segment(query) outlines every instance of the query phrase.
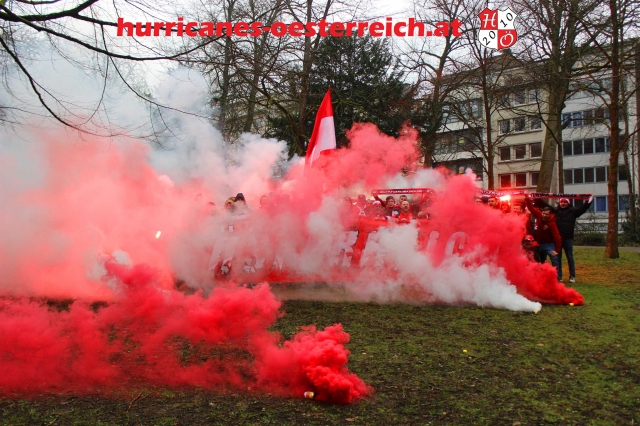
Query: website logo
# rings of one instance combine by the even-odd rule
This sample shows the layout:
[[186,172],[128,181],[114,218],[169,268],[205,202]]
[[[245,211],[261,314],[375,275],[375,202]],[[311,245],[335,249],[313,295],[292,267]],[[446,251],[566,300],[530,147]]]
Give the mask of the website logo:
[[486,7],[478,16],[480,19],[481,27],[479,31],[478,37],[482,45],[489,49],[500,50],[508,48],[515,44],[518,39],[517,31],[514,24],[515,20],[518,16],[509,7],[505,10],[493,10]]

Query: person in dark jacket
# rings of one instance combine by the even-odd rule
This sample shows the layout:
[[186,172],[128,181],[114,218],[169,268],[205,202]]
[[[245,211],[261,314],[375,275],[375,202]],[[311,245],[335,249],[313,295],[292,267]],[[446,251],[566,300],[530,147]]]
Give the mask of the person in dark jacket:
[[551,260],[552,265],[556,268],[559,282],[561,277],[561,272],[559,266],[559,255],[562,245],[562,240],[557,227],[555,215],[553,215],[549,207],[544,207],[542,211],[535,207],[528,196],[525,200],[528,208],[536,219],[537,227],[535,238],[539,245],[539,250],[541,262],[544,263],[548,254]]
[[[576,208],[571,206],[567,198],[563,198],[559,199],[558,206],[554,208],[543,201],[539,201],[543,205],[549,207],[556,217],[556,221],[562,240],[562,249],[565,253],[569,266],[570,277],[569,282],[574,284],[576,275],[575,268],[575,263],[573,255],[573,243],[576,219],[586,212],[590,207],[593,201],[593,197],[590,197],[588,201],[581,206]],[[560,280],[562,277],[562,251],[559,251],[559,262]]]

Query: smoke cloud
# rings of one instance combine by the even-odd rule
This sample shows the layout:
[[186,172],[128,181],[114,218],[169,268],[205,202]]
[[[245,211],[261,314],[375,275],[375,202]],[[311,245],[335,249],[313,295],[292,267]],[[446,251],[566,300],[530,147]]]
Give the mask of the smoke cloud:
[[232,387],[301,397],[305,391],[314,390],[318,400],[337,403],[349,403],[367,394],[369,390],[363,382],[345,369],[348,353],[344,346],[350,339],[339,324],[318,332],[311,326],[280,346],[280,336],[266,331],[278,317],[280,304],[265,283],[251,290],[231,285],[218,287],[205,299],[199,294],[187,296],[179,292],[162,290],[155,284],[156,270],[146,265],[127,267],[107,258],[105,278],[117,281],[121,296],[117,302],[101,307],[92,306],[86,301],[75,301],[65,310],[51,310],[42,303],[25,299],[0,299],[0,334],[3,344],[0,360],[4,373],[0,379],[0,393],[6,395],[23,395],[55,391],[90,393],[125,391],[133,386],[156,385],[181,388],[194,386],[207,389]]
[[[372,124],[355,125],[349,133],[350,147],[323,158],[310,170],[300,158],[284,162],[285,143],[246,134],[231,151],[217,130],[195,116],[168,115],[162,118],[180,130],[173,136],[165,135],[162,149],[131,138],[103,138],[74,135],[58,128],[2,135],[0,146],[0,197],[3,201],[0,225],[0,365],[7,373],[0,378],[0,394],[17,395],[64,391],[89,393],[125,390],[136,385],[215,388],[227,386],[301,397],[304,391],[313,391],[320,401],[351,403],[372,390],[346,368],[349,336],[339,324],[322,330],[308,327],[288,341],[267,330],[283,312],[267,282],[319,282],[341,289],[346,300],[427,304],[470,305],[520,311],[538,311],[544,303],[583,303],[581,295],[557,282],[552,266],[529,263],[520,246],[525,220],[474,204],[475,184],[473,175],[448,176],[436,170],[421,170],[404,177],[399,171],[417,161],[416,134],[408,128],[398,140],[381,134]],[[428,201],[430,219],[402,225],[363,218],[343,200],[379,188],[430,187],[438,196]],[[162,102],[175,105],[204,92],[192,78],[162,81],[156,93]],[[225,199],[243,193],[247,207],[236,201],[233,212],[224,208]],[[45,302],[58,299],[72,300],[64,310]],[[283,177],[275,179],[273,170],[287,170]],[[322,297],[309,289],[304,298]],[[261,196],[267,195],[267,205],[260,206]],[[258,284],[249,289],[239,283]]]

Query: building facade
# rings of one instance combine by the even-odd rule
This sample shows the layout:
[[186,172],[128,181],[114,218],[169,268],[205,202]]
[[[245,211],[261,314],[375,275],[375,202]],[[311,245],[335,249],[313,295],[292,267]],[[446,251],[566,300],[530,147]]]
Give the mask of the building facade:
[[[546,95],[544,88],[527,85],[525,78],[509,78],[523,73],[522,67],[501,67],[502,84],[499,80],[489,99],[474,96],[473,89],[464,88],[452,96],[452,104],[446,108],[444,121],[435,150],[434,165],[446,167],[456,173],[464,173],[468,167],[476,173],[479,188],[489,189],[489,173],[493,178],[493,190],[522,190],[535,191],[538,181],[545,135]],[[604,96],[583,82],[572,83],[562,114],[563,129],[561,146],[562,176],[559,176],[558,155],[554,161],[554,175],[550,192],[593,194],[594,200],[590,215],[585,215],[583,221],[606,224],[609,157],[609,118]],[[625,218],[625,211],[629,206],[629,185],[638,182],[638,136],[630,138],[619,161],[618,205],[621,219]],[[627,124],[621,117],[622,140],[638,127],[635,98],[631,98],[626,111]],[[599,79],[590,76],[590,86],[605,88],[610,87],[610,78],[605,74]],[[627,77],[622,83],[626,89],[636,87],[636,80]],[[460,103],[476,103],[478,107],[461,107]],[[488,132],[486,116],[492,121]],[[564,185],[563,191],[559,191],[561,179]],[[629,168],[625,166],[625,155]],[[637,194],[637,186],[632,189]]]

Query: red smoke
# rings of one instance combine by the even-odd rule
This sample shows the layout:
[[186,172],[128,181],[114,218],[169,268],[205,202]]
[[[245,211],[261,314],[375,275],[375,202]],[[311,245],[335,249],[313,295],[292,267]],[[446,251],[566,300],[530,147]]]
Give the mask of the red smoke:
[[[529,261],[523,254],[521,241],[525,233],[526,216],[520,216],[505,214],[498,210],[470,201],[475,193],[475,186],[464,176],[449,178],[446,184],[446,191],[442,191],[433,208],[433,215],[437,220],[437,225],[426,225],[437,229],[443,236],[462,231],[469,235],[465,250],[474,252],[473,260],[476,264],[485,263],[494,263],[505,270],[507,279],[514,284],[521,294],[529,299],[547,303],[583,305],[584,301],[582,295],[558,282],[556,270],[549,264],[541,264]],[[431,252],[436,261],[441,261],[446,251],[442,249]]]
[[0,357],[3,373],[0,377],[0,392],[4,395],[20,395],[44,392],[70,391],[84,393],[96,393],[129,389],[133,386],[154,385],[177,387],[195,386],[208,389],[231,386],[301,397],[305,391],[315,391],[318,399],[335,403],[349,403],[367,394],[369,390],[361,380],[348,372],[345,366],[349,352],[343,345],[350,339],[339,324],[317,332],[312,327],[296,335],[279,348],[280,335],[266,331],[278,317],[280,304],[265,284],[249,289],[232,286],[218,287],[205,299],[200,293],[188,296],[176,291],[162,290],[155,285],[155,271],[148,266],[140,265],[130,268],[108,260],[105,264],[107,276],[120,282],[123,295],[114,303],[96,308],[83,301],[72,302],[67,311],[57,311],[35,301],[3,299],[0,312],[0,336],[3,343]]

